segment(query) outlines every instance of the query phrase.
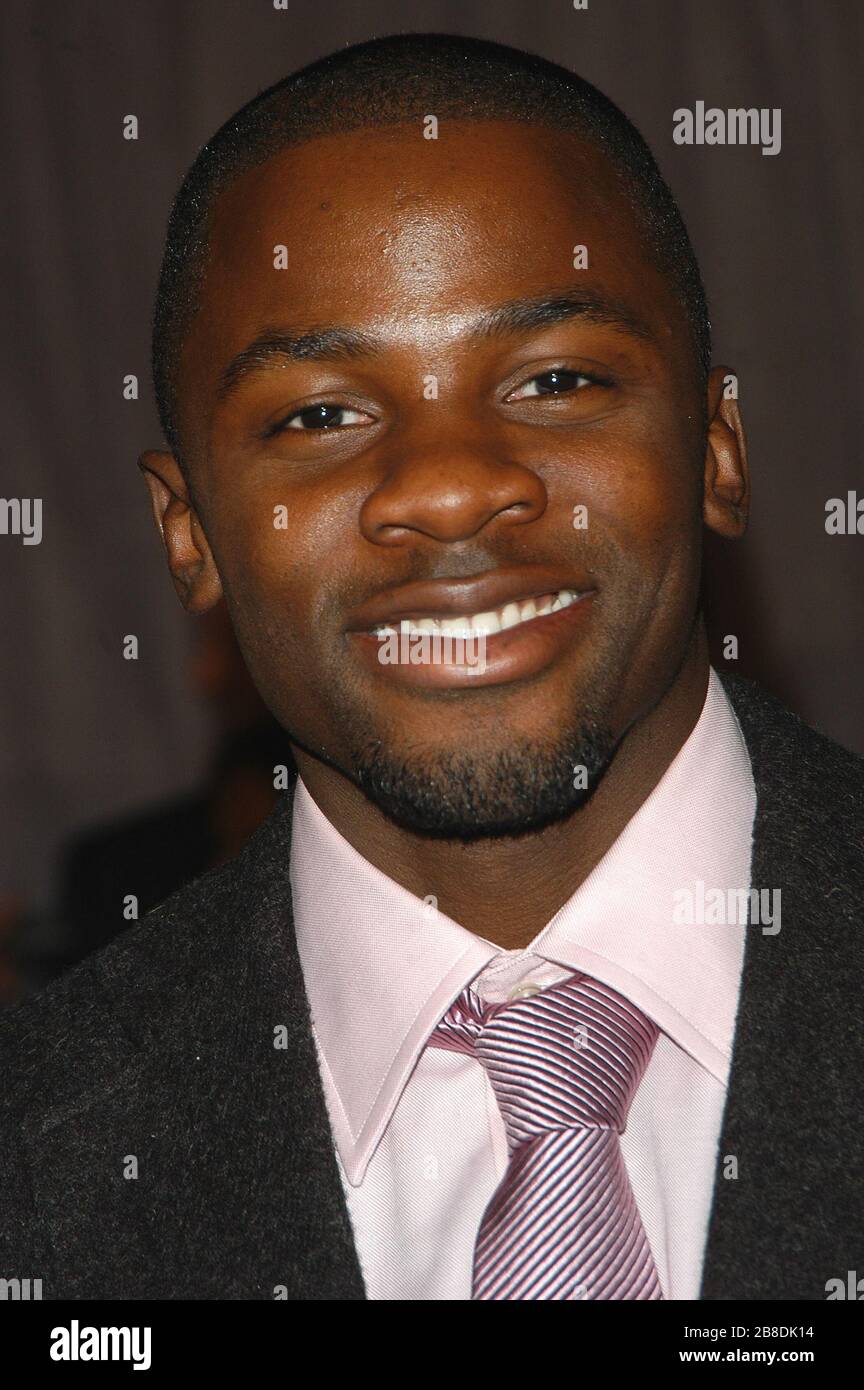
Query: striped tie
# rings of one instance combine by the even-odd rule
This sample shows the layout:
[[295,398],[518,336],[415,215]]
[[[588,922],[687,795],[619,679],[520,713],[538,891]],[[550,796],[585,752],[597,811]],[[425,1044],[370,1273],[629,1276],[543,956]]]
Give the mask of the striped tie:
[[486,1069],[504,1121],[510,1163],[484,1213],[475,1245],[472,1296],[473,1300],[659,1300],[664,1297],[621,1154],[619,1135],[659,1034],[656,1026],[615,990],[579,972],[559,984],[513,1002],[486,1006],[469,985],[430,1035],[429,1044],[474,1055]]

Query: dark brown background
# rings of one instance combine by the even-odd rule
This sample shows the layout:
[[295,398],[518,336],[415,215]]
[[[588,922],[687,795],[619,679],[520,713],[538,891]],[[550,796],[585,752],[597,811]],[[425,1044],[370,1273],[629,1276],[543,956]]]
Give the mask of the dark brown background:
[[[813,723],[864,752],[859,625],[864,537],[828,537],[824,528],[826,499],[864,488],[860,451],[862,428],[862,67],[864,8],[855,0],[590,0],[587,12],[574,11],[570,2],[292,0],[286,13],[267,0],[102,0],[23,4],[7,0],[1,11],[5,318],[1,495],[44,498],[44,538],[39,547],[0,535],[2,889],[17,890],[31,905],[50,900],[55,847],[70,830],[190,786],[201,768],[208,734],[185,680],[190,627],[171,589],[135,461],[140,448],[160,443],[148,376],[149,317],[169,200],[198,147],[235,107],[291,69],[350,41],[404,29],[468,32],[534,49],[590,78],[623,107],[648,138],[683,207],[704,271],[715,324],[716,358],[738,368],[755,480],[753,529],[744,543],[711,551],[710,586],[715,631],[740,638],[739,670],[760,679]],[[671,112],[702,99],[709,105],[782,108],[782,151],[774,158],[751,147],[675,147]],[[138,373],[142,399],[123,401],[122,376]],[[122,660],[122,637],[139,635],[140,660]],[[139,116],[140,140],[122,140],[122,117]]]

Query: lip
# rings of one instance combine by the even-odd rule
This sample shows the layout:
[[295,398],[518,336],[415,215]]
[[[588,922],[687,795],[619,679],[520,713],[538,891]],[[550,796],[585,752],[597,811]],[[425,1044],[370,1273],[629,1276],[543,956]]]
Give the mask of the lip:
[[352,634],[366,634],[373,627],[385,624],[395,626],[403,619],[419,619],[425,617],[454,617],[485,612],[502,607],[509,602],[519,602],[563,589],[569,589],[580,593],[596,589],[596,585],[586,573],[536,565],[488,571],[478,576],[459,577],[417,582],[382,592],[352,612],[345,630]]
[[[363,627],[348,629],[352,644],[365,665],[382,678],[407,687],[434,689],[465,689],[507,684],[535,676],[562,659],[578,639],[590,617],[597,588],[583,577],[571,575],[538,578],[536,588],[524,569],[518,572],[497,572],[478,581],[438,581],[430,585],[406,586],[362,610]],[[458,616],[498,608],[508,602],[537,596],[564,588],[575,590],[581,596],[569,606],[486,636],[483,665],[430,660],[415,665],[403,660],[387,664],[378,660],[383,641],[365,627],[384,623],[397,627],[401,618]]]

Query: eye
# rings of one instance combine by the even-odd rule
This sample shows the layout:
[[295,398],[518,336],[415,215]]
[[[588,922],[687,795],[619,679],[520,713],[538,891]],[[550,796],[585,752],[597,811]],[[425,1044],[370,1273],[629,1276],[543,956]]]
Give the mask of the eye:
[[532,378],[507,397],[507,401],[528,399],[532,397],[555,396],[593,385],[608,386],[612,383],[593,375],[562,368],[553,368]]
[[276,422],[267,432],[267,438],[288,429],[304,431],[322,431],[359,424],[370,421],[371,417],[360,411],[326,402],[316,402]]

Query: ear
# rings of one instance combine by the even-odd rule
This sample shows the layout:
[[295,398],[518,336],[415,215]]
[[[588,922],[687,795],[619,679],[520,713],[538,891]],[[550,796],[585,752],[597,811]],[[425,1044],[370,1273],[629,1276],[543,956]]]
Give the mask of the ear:
[[709,375],[707,408],[708,420],[704,477],[703,519],[706,525],[717,534],[730,538],[740,537],[746,529],[750,502],[750,484],[745,435],[737,400],[726,395],[729,379],[735,379],[735,374],[727,367],[719,366],[712,369]]
[[138,465],[144,475],[150,494],[154,518],[164,546],[175,589],[184,607],[191,613],[202,613],[213,607],[222,596],[221,582],[210,547],[194,506],[188,485],[178,462],[173,454],[160,451],[147,451],[138,459]]

